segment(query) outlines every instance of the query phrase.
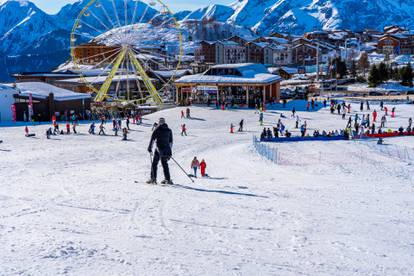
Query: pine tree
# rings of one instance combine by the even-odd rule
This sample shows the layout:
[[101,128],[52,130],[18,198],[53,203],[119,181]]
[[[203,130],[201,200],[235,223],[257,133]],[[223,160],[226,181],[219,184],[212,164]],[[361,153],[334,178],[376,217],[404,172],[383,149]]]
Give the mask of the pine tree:
[[357,76],[357,70],[355,60],[352,60],[351,68],[350,69],[350,73],[353,78],[356,78]]
[[401,84],[405,86],[409,86],[412,87],[413,85],[413,71],[411,65],[412,64],[409,64],[402,68],[401,68],[400,72],[401,80]]
[[368,54],[366,52],[362,52],[362,53],[358,62],[358,66],[360,70],[364,72],[364,78],[366,74],[366,70],[370,67],[369,66]]
[[371,67],[368,78],[368,83],[370,87],[375,87],[382,82],[380,80],[379,70],[378,70],[376,65],[375,64]]
[[388,74],[388,72],[387,67],[385,63],[381,62],[378,68],[379,78],[380,82],[383,82],[388,80],[389,79]]

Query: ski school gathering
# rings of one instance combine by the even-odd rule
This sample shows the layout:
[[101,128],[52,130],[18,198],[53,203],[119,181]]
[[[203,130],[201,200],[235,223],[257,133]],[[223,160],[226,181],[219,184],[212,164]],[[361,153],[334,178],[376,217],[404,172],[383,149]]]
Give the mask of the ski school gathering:
[[[316,98],[306,102],[306,111],[313,111],[322,107],[327,109],[329,103],[330,114],[340,116],[345,122],[342,128],[331,130],[323,129],[325,130],[314,129],[310,132],[308,122],[300,117],[297,113],[295,105],[291,110],[291,114],[289,118],[282,113],[274,126],[270,127],[264,127],[260,137],[260,141],[265,142],[274,142],[278,143],[285,142],[322,141],[361,139],[378,139],[378,144],[382,144],[384,138],[388,138],[406,136],[414,136],[414,128],[412,124],[412,117],[408,118],[407,122],[405,126],[401,125],[396,129],[391,128],[388,124],[388,117],[396,118],[396,106],[388,107],[381,100],[377,109],[371,108],[370,101],[363,101],[359,102],[359,112],[352,110],[351,104],[346,102],[328,98],[319,103]],[[299,131],[300,136],[293,136],[282,120],[295,120],[295,129]],[[259,122],[263,127],[264,117],[263,110],[259,110]],[[283,109],[286,109],[286,100],[283,103]]]

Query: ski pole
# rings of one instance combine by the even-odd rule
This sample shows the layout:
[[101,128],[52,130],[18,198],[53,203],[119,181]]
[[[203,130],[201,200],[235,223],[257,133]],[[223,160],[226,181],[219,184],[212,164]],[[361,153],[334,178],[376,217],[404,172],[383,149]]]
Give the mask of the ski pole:
[[194,182],[194,181],[186,172],[178,162],[172,157],[171,158],[178,166],[183,172],[192,182],[193,184]]

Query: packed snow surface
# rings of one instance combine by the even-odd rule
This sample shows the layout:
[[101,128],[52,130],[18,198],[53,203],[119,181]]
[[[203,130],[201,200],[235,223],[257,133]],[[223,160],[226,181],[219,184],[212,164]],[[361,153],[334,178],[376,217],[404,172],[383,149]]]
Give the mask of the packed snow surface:
[[[79,126],[80,134],[54,136],[48,141],[45,136],[46,125],[30,126],[30,131],[37,134],[36,138],[25,138],[23,126],[0,128],[0,186],[0,275],[291,275],[414,275],[414,168],[411,161],[414,144],[414,136],[384,140],[389,145],[377,146],[375,140],[275,144],[270,146],[278,149],[280,157],[279,165],[266,161],[252,147],[252,135],[261,133],[257,114],[252,110],[215,110],[204,107],[191,107],[193,119],[180,119],[180,108],[169,109],[144,117],[144,125],[133,125],[127,142],[113,136],[110,121],[106,126],[107,137],[87,135],[88,124]],[[188,170],[193,156],[206,160],[209,178],[198,178],[193,185],[171,160],[170,165],[175,186],[165,187],[143,184],[149,177],[149,156],[147,148],[153,122],[163,116],[175,134],[174,158]],[[306,120],[311,131],[316,128],[330,130],[343,128],[347,122],[338,115],[331,115],[327,108],[315,112],[299,112],[302,122]],[[413,105],[396,105],[397,118],[388,118],[389,127],[407,126],[408,117],[414,117]],[[280,116],[280,111],[268,111],[264,116],[266,128],[274,125]],[[229,134],[230,123],[236,124],[244,118],[246,132]],[[286,109],[283,122],[298,136],[290,112]],[[179,135],[182,122],[187,125],[189,135],[185,138]],[[386,151],[386,147],[408,152],[404,156]]]

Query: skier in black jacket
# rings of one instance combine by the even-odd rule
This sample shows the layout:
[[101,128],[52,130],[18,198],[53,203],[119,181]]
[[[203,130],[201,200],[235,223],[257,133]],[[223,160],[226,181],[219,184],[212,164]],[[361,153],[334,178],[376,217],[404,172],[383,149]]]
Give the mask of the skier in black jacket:
[[165,184],[172,184],[169,169],[168,162],[172,155],[173,134],[171,130],[165,122],[165,118],[160,118],[158,126],[154,131],[151,137],[148,149],[149,152],[152,153],[153,144],[156,142],[156,147],[153,158],[151,172],[151,179],[146,182],[149,184],[156,184],[157,176],[157,170],[158,164],[160,160],[164,171],[165,180],[160,183]]

